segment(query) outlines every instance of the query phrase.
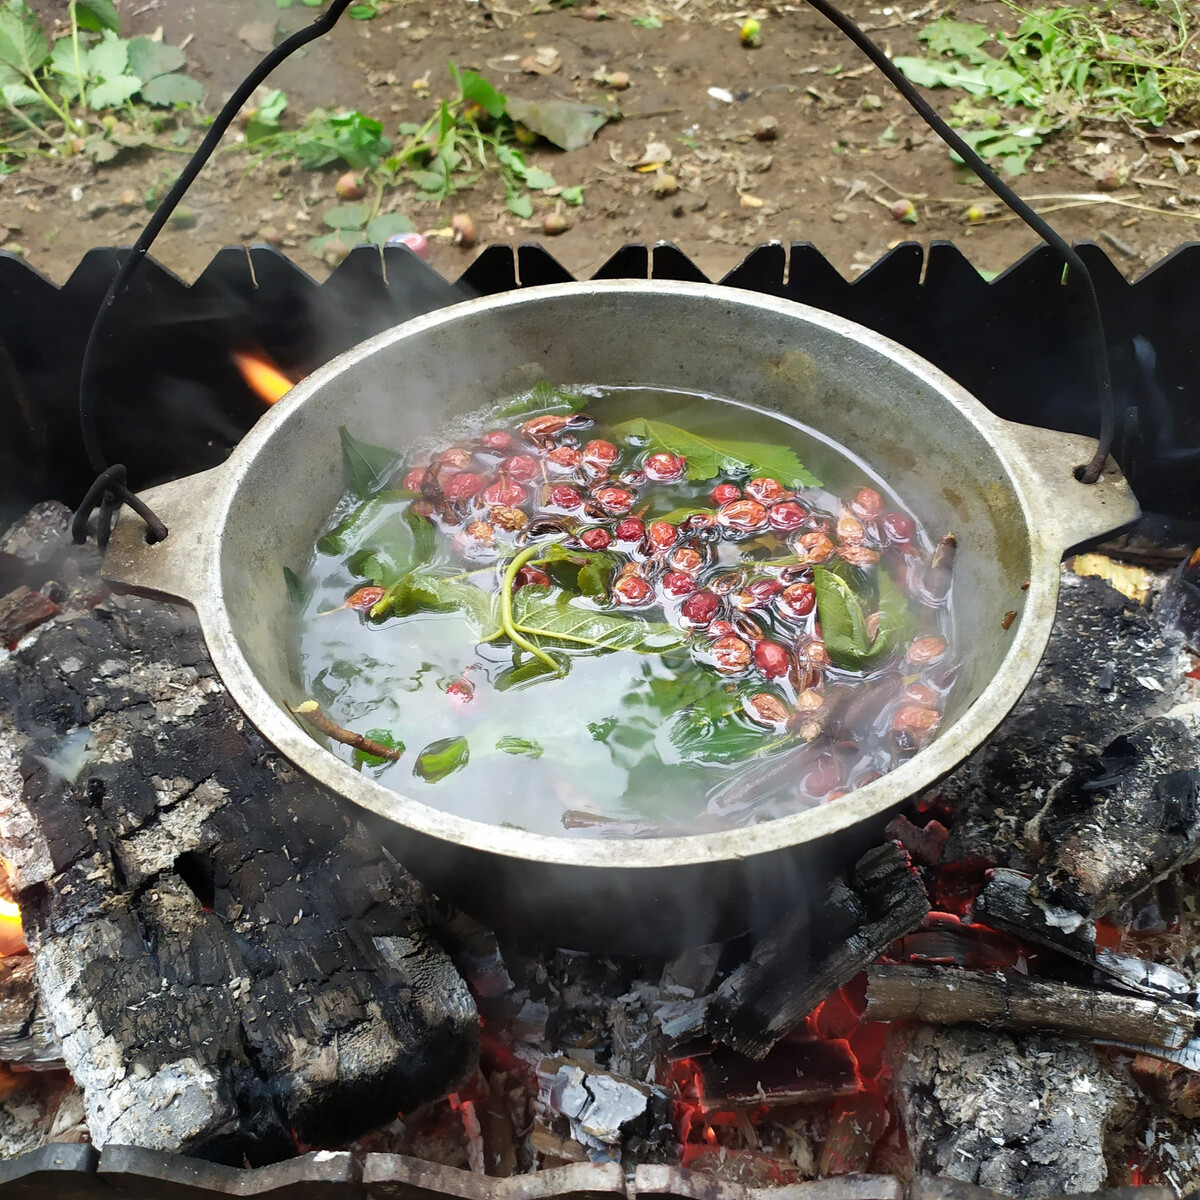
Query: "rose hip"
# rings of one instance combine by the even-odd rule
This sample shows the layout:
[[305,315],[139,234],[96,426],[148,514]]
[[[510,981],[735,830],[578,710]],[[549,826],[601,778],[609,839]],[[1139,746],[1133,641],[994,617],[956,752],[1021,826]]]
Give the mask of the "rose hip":
[[504,430],[493,430],[483,433],[481,440],[486,449],[496,453],[505,453],[511,448],[514,442],[512,434]]
[[584,457],[579,450],[565,445],[557,447],[546,456],[547,462],[559,471],[574,471],[581,463]]
[[902,705],[893,716],[892,727],[895,731],[907,730],[919,736],[925,735],[933,731],[940,722],[941,714],[935,710],[916,705]]
[[654,551],[664,551],[673,546],[678,537],[678,531],[675,526],[667,522],[659,520],[653,522],[648,526],[646,535],[649,543]]
[[713,640],[719,639],[735,633],[734,625],[729,621],[724,619],[711,621],[711,623],[706,631],[708,637]]
[[750,499],[743,499],[722,505],[717,511],[717,520],[721,525],[739,532],[747,532],[763,528],[767,523],[767,510],[760,502]]
[[529,455],[518,455],[509,458],[502,463],[500,469],[503,473],[515,480],[525,482],[535,479],[540,475],[540,466],[537,459]]
[[883,502],[879,493],[872,488],[863,487],[856,495],[850,506],[857,516],[865,520],[876,520],[882,512]]
[[736,485],[729,483],[722,483],[715,486],[710,494],[711,501],[719,506],[741,498],[742,494],[740,489]]
[[452,447],[440,453],[436,459],[436,465],[445,466],[460,470],[467,468],[471,463],[472,457],[470,452],[462,448]]
[[703,556],[696,550],[689,546],[681,546],[674,550],[670,556],[668,561],[675,570],[690,573],[695,573],[700,569],[704,561]]
[[407,472],[402,481],[402,490],[415,493],[420,493],[429,469],[425,467],[418,467]]
[[708,625],[716,615],[720,608],[720,599],[710,591],[694,591],[683,603],[680,610],[680,615],[684,621],[694,626],[700,627]]
[[793,493],[786,489],[775,480],[770,478],[757,478],[750,481],[746,487],[746,495],[751,498],[760,502],[765,505],[771,505],[792,499]]
[[495,531],[493,525],[483,520],[476,520],[469,523],[464,530],[464,534],[467,538],[481,546],[490,547],[494,545],[495,539]]
[[348,597],[346,604],[355,611],[366,612],[373,608],[385,596],[385,589],[377,586],[365,586],[359,588]]
[[922,666],[933,662],[942,657],[946,650],[946,642],[938,636],[926,636],[918,638],[910,645],[906,657],[908,662],[914,665]]
[[764,639],[755,643],[753,650],[753,660],[757,669],[767,678],[777,678],[788,673],[790,657],[785,647],[776,642]]
[[582,458],[583,464],[589,473],[597,476],[607,474],[613,464],[619,456],[619,449],[612,443],[602,439],[595,439],[588,442],[583,451]]
[[629,607],[644,607],[653,602],[654,596],[653,590],[647,581],[636,575],[627,575],[616,582],[613,587],[613,598],[616,603]]
[[914,531],[913,521],[907,515],[900,513],[890,513],[883,519],[884,530],[888,537],[893,543],[906,544],[911,541]]
[[747,668],[750,662],[751,650],[747,642],[731,634],[719,638],[710,646],[716,670],[723,674],[739,673]]
[[590,549],[598,551],[606,549],[613,540],[607,530],[598,527],[586,530],[579,536],[582,543]]
[[800,535],[793,548],[796,557],[803,563],[820,563],[828,559],[833,550],[833,542],[825,533],[813,530]]
[[596,500],[604,510],[615,515],[620,515],[627,513],[633,502],[634,498],[633,493],[624,488],[616,486],[606,486],[598,489],[594,494]]
[[643,463],[643,469],[647,478],[652,481],[663,483],[675,482],[682,478],[685,470],[686,462],[682,456],[665,452],[650,454]]
[[685,528],[694,531],[698,531],[713,528],[717,522],[715,514],[704,512],[691,513],[682,523]]
[[814,610],[816,598],[814,585],[806,582],[799,582],[788,586],[780,593],[776,602],[776,608],[780,615],[788,621],[800,622]]
[[526,565],[520,568],[514,576],[512,587],[513,593],[523,587],[531,585],[542,586],[549,586],[551,581],[546,573],[537,568]]
[[483,489],[485,481],[478,475],[469,472],[465,472],[455,476],[448,481],[443,490],[446,498],[452,501],[457,500],[468,499],[476,495]]
[[487,487],[482,493],[482,498],[487,504],[514,507],[524,502],[528,496],[526,489],[519,484],[503,479],[499,479]]
[[790,532],[802,527],[809,514],[800,504],[793,500],[789,500],[773,505],[768,511],[768,520],[771,527],[781,531]]
[[667,571],[662,578],[662,586],[667,595],[676,598],[684,596],[695,591],[697,586],[695,580],[691,576],[679,571]]
[[497,505],[491,508],[488,515],[494,526],[509,532],[514,532],[524,527],[528,522],[529,518],[521,509],[502,505]]
[[645,534],[645,525],[640,519],[631,517],[621,520],[615,527],[615,535],[618,540],[624,542],[639,542]]
[[521,427],[522,433],[527,437],[536,441],[551,437],[565,429],[568,423],[565,417],[553,415],[542,415],[526,421]]
[[583,503],[583,497],[577,490],[569,485],[562,484],[553,486],[550,490],[550,501],[554,506],[571,511],[581,507]]
[[752,721],[770,728],[781,728],[785,726],[789,717],[788,709],[778,697],[766,692],[748,696],[743,703],[744,710]]
[[850,543],[838,547],[836,555],[852,565],[860,567],[870,566],[878,562],[880,557],[879,552],[859,544]]
[[861,521],[847,513],[843,513],[838,519],[836,530],[837,537],[843,542],[850,543],[861,543],[865,537],[865,532]]

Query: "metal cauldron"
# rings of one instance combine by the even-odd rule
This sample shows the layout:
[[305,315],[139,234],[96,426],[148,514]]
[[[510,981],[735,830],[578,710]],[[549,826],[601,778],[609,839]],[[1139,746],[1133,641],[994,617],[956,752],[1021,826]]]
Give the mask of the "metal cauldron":
[[[113,582],[194,605],[219,675],[254,726],[299,768],[378,818],[405,865],[438,893],[492,925],[548,943],[605,951],[663,950],[729,936],[804,901],[809,888],[879,836],[889,816],[977,749],[1020,697],[1044,650],[1055,612],[1060,560],[1067,549],[1133,521],[1139,507],[1115,468],[1090,487],[1077,482],[1072,471],[1095,451],[1092,440],[1004,422],[928,363],[884,337],[814,308],[718,286],[648,281],[612,281],[538,287],[454,305],[377,335],[323,366],[263,417],[222,466],[144,494],[172,530],[167,541],[148,546],[142,521],[126,510],[110,542],[104,573]],[[399,448],[455,415],[528,387],[541,378],[556,383],[636,384],[701,391],[789,414],[825,433],[876,468],[930,529],[952,529],[960,540],[955,575],[957,637],[966,657],[938,738],[903,766],[837,802],[792,816],[722,833],[634,841],[548,837],[462,819],[397,793],[354,770],[312,738],[287,709],[299,692],[288,663],[291,613],[282,568],[303,566],[344,487],[337,427],[349,423],[358,438]]]

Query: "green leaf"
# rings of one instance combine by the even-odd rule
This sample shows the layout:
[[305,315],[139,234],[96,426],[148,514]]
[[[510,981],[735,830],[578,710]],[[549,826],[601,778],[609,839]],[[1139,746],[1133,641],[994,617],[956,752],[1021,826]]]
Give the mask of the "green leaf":
[[178,46],[172,46],[143,35],[130,39],[128,43],[128,65],[130,72],[139,76],[147,82],[159,76],[182,70],[186,65],[186,56]]
[[536,167],[528,167],[524,179],[525,185],[534,190],[543,190],[557,186],[554,177],[548,172]]
[[116,158],[119,152],[119,147],[99,133],[94,133],[85,138],[83,150],[95,163],[102,164],[111,161]]
[[514,215],[522,219],[530,219],[533,214],[533,206],[530,197],[523,193],[512,191],[507,195],[507,206]]
[[357,441],[343,425],[339,430],[347,481],[361,498],[368,498],[379,490],[398,464],[401,455],[389,449]]
[[570,645],[585,645],[593,648],[656,653],[681,645],[686,636],[672,625],[631,616],[618,616],[596,610],[558,590],[538,585],[529,585],[520,589],[513,597],[514,618],[518,625],[533,631],[540,638],[561,640]]
[[[405,743],[386,729],[371,729],[366,732],[365,737],[383,746],[402,753],[405,749]],[[355,749],[353,759],[356,764],[374,767],[388,764],[394,760],[371,754],[360,749]]]
[[612,562],[598,555],[583,566],[579,572],[577,585],[581,593],[586,596],[600,596],[606,594],[613,570]]
[[0,92],[7,101],[15,106],[22,106],[40,103],[42,98],[32,87],[19,81],[3,82],[0,86]]
[[101,80],[107,80],[126,75],[129,71],[129,43],[107,29],[102,35],[99,42],[86,52],[86,61],[89,72],[95,77]]
[[497,594],[461,581],[443,577],[429,572],[417,571],[407,575],[392,587],[372,611],[372,616],[382,616],[392,612],[403,615],[416,611],[461,611],[471,623],[479,637],[486,639],[495,635],[500,629]]
[[608,582],[615,567],[614,560],[604,552],[570,548],[556,542],[546,544],[540,557],[534,560],[535,564],[546,568],[548,574],[563,586],[589,596],[604,595],[607,591]]
[[482,76],[476,72],[469,70],[460,70],[452,61],[448,63],[449,71],[457,86],[464,101],[477,104],[494,119],[498,119],[504,115],[506,106],[506,97]]
[[632,18],[632,24],[638,27],[650,29],[659,29],[663,28],[663,23],[657,16],[651,15]]
[[[1042,144],[1042,138],[1035,133],[1018,132],[1008,129],[988,129],[977,131],[960,131],[963,140],[986,159],[998,159],[1003,172],[1011,177],[1024,173],[1029,158],[1036,147]],[[963,161],[959,155],[951,151],[951,158],[958,163]]]
[[119,33],[119,16],[112,0],[76,0],[75,10],[77,23],[80,29],[95,32],[106,30]]
[[[678,715],[669,727],[668,736],[670,741],[685,759],[695,762],[726,763],[741,761],[762,751],[766,745],[778,738],[777,734],[752,724],[735,713],[723,712],[714,717],[701,708]],[[735,701],[740,709],[740,701],[735,697]]]
[[283,571],[288,598],[294,610],[298,613],[303,612],[307,607],[311,599],[313,590],[311,584],[307,584],[293,571],[285,566]]
[[911,82],[923,87],[957,87],[979,96],[992,94],[993,88],[983,69],[968,67],[954,61],[941,61],[910,56],[897,56],[892,62]]
[[444,175],[440,172],[422,169],[413,171],[410,176],[414,184],[421,190],[428,193],[437,193],[443,191],[446,182]]
[[274,89],[267,95],[259,106],[257,112],[258,120],[278,124],[288,104],[286,93],[281,89]]
[[501,737],[497,742],[496,748],[508,754],[528,757],[532,759],[538,759],[544,752],[543,747],[536,741],[511,735]]
[[584,202],[584,187],[580,185],[576,186],[565,187],[561,190],[560,195],[561,199],[571,206],[581,206]]
[[10,2],[0,12],[0,62],[17,71],[26,78],[31,78],[46,61],[50,54],[50,45],[38,21],[25,4],[15,4]]
[[992,58],[983,47],[991,38],[991,32],[983,25],[971,22],[962,22],[947,18],[940,18],[925,26],[918,35],[921,40],[926,42],[935,54],[954,54],[976,64],[989,62]]
[[591,397],[585,394],[554,387],[541,380],[530,392],[522,394],[496,408],[493,415],[497,418],[507,418],[524,415],[545,414],[568,414],[578,412],[585,408]]
[[202,84],[189,76],[179,73],[159,75],[141,87],[141,96],[146,103],[160,107],[172,107],[176,105],[197,105],[203,102],[206,92]]
[[373,4],[357,4],[352,6],[347,10],[349,18],[357,20],[371,20],[378,16],[378,11]]
[[907,598],[886,571],[879,571],[877,577],[880,620],[870,654],[873,659],[891,651],[895,646],[908,638],[912,628],[912,620]]
[[393,212],[378,215],[367,224],[365,231],[368,239],[378,245],[383,246],[389,238],[397,234],[413,232],[414,227],[411,221],[402,214]]
[[730,440],[714,440],[668,424],[643,418],[637,418],[615,425],[613,431],[623,437],[637,437],[649,442],[656,451],[667,451],[685,456],[688,478],[694,481],[712,479],[721,474],[747,472],[753,475],[775,479],[784,487],[807,486],[821,486],[820,481],[805,468],[794,451],[786,446]]
[[130,75],[118,75],[105,78],[103,82],[90,88],[87,98],[89,107],[94,111],[120,107],[142,89],[142,82],[138,77]]
[[817,566],[813,568],[817,609],[826,650],[835,666],[847,669],[859,669],[869,655],[870,645],[866,624],[866,617],[859,598],[845,580],[824,567]]
[[611,114],[598,106],[565,100],[530,100],[510,97],[507,102],[507,110],[510,117],[561,149],[568,151],[578,150],[590,143],[598,131],[611,119]]
[[498,674],[492,682],[493,688],[498,691],[518,690],[547,678],[558,679],[569,673],[571,659],[565,654],[551,652],[550,656],[558,664],[558,671],[552,671],[541,659],[533,658],[519,666],[506,668]]
[[466,766],[469,760],[469,747],[466,737],[460,737],[437,740],[424,748],[414,765],[413,774],[417,777],[431,783],[438,782]]
[[359,231],[363,228],[367,220],[370,209],[369,205],[361,203],[333,206],[325,212],[323,219],[327,225],[334,229],[339,230]]

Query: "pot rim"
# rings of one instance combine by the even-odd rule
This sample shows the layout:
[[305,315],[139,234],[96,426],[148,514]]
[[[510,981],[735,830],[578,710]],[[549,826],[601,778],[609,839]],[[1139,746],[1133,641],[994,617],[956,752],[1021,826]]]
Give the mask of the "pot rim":
[[[196,608],[218,672],[232,695],[264,737],[307,774],[349,800],[420,835],[494,855],[582,869],[641,870],[739,860],[779,852],[882,817],[936,782],[975,751],[1008,713],[1030,681],[1047,643],[1056,608],[1059,560],[1067,545],[1034,485],[1041,480],[1013,432],[1024,428],[998,418],[951,378],[902,345],[847,319],[793,301],[714,284],[643,280],[614,280],[544,285],[465,301],[405,322],[365,340],[317,369],[259,420],[220,469],[217,495],[206,489],[208,537],[201,577],[208,585],[189,598]],[[780,308],[849,338],[890,359],[928,385],[974,425],[998,459],[1010,481],[1029,535],[1030,575],[1024,606],[1007,653],[982,693],[955,722],[905,764],[835,802],[757,824],[711,833],[640,839],[560,837],[523,831],[461,817],[422,803],[360,773],[317,742],[259,681],[240,647],[225,603],[221,559],[223,535],[236,493],[278,427],[302,415],[306,401],[347,368],[381,349],[474,314],[572,295],[580,292],[673,294],[778,313]]]

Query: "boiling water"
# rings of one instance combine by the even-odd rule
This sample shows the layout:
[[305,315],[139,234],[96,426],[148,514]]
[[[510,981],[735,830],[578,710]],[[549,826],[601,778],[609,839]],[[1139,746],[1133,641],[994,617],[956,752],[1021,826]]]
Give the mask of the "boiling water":
[[[893,767],[928,741],[944,702],[954,676],[950,610],[944,588],[933,597],[921,586],[934,546],[914,521],[899,545],[886,531],[885,516],[912,511],[871,468],[811,428],[745,405],[695,394],[626,388],[589,390],[586,412],[595,426],[561,431],[558,443],[609,437],[612,426],[642,416],[669,423],[707,439],[790,447],[822,484],[797,489],[796,499],[812,514],[801,530],[733,540],[719,527],[696,534],[707,558],[696,583],[716,586],[748,555],[774,563],[788,560],[788,539],[814,528],[835,532],[850,500],[866,487],[882,498],[882,513],[866,522],[866,545],[882,551],[880,565],[859,570],[829,557],[859,583],[886,571],[909,595],[903,644],[862,670],[821,663],[819,612],[785,622],[778,619],[776,598],[740,614],[792,655],[789,675],[771,678],[755,668],[717,672],[705,628],[688,627],[683,645],[665,652],[596,651],[566,642],[545,643],[570,670],[564,677],[514,675],[514,664],[539,669],[505,637],[483,642],[463,611],[413,611],[376,620],[343,605],[364,583],[361,554],[317,552],[302,575],[308,595],[299,614],[299,658],[305,693],[340,727],[378,738],[385,733],[406,748],[397,762],[374,760],[330,739],[330,751],[412,799],[466,818],[559,836],[649,836],[701,832],[762,821],[832,801]],[[494,549],[482,548],[453,526],[490,515],[478,496],[432,517],[439,526],[439,572],[498,590],[502,566],[519,544],[499,537]],[[724,476],[703,481],[632,485],[635,512],[648,504],[643,521],[688,507],[716,510],[710,494]],[[485,430],[508,429],[520,440],[523,417],[501,422],[493,416],[455,430],[402,464],[388,487],[397,488],[413,464],[448,446],[476,449]],[[660,624],[679,624],[682,598],[665,596],[658,582],[654,605],[625,613],[607,592],[573,605]],[[370,547],[373,531],[403,518],[415,500],[411,492],[385,491],[358,545]],[[458,738],[452,772],[435,780],[419,760],[423,750]],[[538,503],[553,482],[573,482],[586,494],[587,478],[579,472],[532,482],[528,513],[562,511]],[[812,578],[802,565],[746,570],[745,582]],[[786,723],[765,724],[746,702],[770,694],[788,711]],[[930,663],[909,661],[904,649],[920,636],[948,644]],[[591,519],[575,513],[573,527],[616,529],[620,514]],[[646,453],[626,442],[614,471],[636,467]],[[470,469],[488,478],[503,455],[481,455]],[[348,496],[331,518],[331,528],[363,502]],[[653,582],[668,564],[656,559],[638,569]],[[509,453],[539,455],[525,440]],[[794,705],[817,704],[811,721]],[[731,476],[745,486],[749,472]]]

